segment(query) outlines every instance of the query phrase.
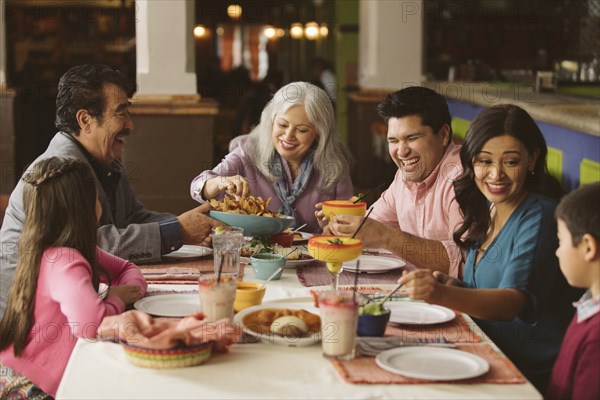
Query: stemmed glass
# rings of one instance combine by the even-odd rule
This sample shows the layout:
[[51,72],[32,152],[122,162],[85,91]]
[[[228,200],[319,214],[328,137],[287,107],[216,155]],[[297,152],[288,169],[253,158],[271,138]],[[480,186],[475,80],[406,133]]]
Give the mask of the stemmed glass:
[[362,252],[362,244],[361,240],[354,238],[335,236],[316,236],[309,239],[308,244],[308,252],[314,258],[325,262],[332,279],[332,291],[338,291],[339,275],[341,271],[343,262],[352,260],[358,258]]

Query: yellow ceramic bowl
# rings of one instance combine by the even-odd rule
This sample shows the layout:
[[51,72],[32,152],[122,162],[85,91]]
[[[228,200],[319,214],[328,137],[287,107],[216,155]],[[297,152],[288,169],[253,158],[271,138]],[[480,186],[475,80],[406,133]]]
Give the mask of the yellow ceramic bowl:
[[355,204],[349,200],[328,200],[323,202],[322,210],[326,217],[330,219],[335,215],[345,215],[364,216],[366,211],[366,203],[360,201]]
[[355,259],[361,255],[362,251],[362,244],[361,240],[353,238],[333,236],[316,236],[309,239],[308,244],[308,252],[313,258],[327,262],[327,268],[334,273],[340,270],[343,262]]
[[246,308],[257,305],[261,304],[267,287],[260,288],[261,284],[260,283],[246,282],[238,282],[237,286],[236,295],[234,303],[234,309],[236,313]]

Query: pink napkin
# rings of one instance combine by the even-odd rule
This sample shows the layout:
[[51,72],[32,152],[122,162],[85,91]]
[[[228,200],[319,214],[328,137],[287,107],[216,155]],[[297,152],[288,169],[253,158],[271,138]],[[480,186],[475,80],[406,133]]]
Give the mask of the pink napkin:
[[118,339],[132,345],[148,348],[159,349],[168,349],[180,345],[194,346],[213,340],[217,351],[227,351],[228,346],[241,340],[242,334],[241,329],[225,320],[210,323],[202,321],[205,316],[201,313],[183,318],[154,318],[142,311],[132,310],[119,315],[105,317],[97,331],[98,338],[108,340]]

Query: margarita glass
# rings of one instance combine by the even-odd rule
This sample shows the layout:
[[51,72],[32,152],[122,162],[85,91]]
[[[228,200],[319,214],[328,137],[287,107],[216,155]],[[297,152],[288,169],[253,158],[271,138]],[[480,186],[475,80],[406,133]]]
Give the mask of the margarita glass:
[[342,267],[343,262],[355,259],[361,255],[362,251],[362,243],[359,239],[337,236],[316,236],[309,239],[308,244],[308,252],[314,258],[325,262],[328,270],[332,278],[332,290],[337,292],[339,277]]
[[366,203],[362,201],[354,202],[350,200],[328,200],[323,202],[322,210],[325,216],[331,220],[332,220],[335,215],[352,215],[361,217],[365,215],[366,211]]

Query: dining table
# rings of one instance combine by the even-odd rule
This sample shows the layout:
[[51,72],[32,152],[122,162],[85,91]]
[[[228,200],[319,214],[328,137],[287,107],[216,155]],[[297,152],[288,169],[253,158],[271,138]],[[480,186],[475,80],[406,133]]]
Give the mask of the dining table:
[[[397,399],[401,398],[424,399],[542,399],[541,394],[518,371],[513,365],[467,315],[456,312],[461,319],[460,329],[469,330],[467,343],[459,344],[480,351],[484,348],[494,360],[488,373],[481,378],[452,381],[433,381],[409,379],[378,368],[373,359],[359,356],[355,360],[339,362],[323,357],[320,343],[303,346],[286,345],[253,341],[233,344],[226,353],[216,353],[204,364],[192,367],[163,369],[141,368],[128,362],[121,345],[114,342],[80,338],[75,345],[56,395],[57,399],[304,399]],[[211,265],[212,257],[209,253],[203,259],[176,264],[172,261],[142,269],[149,282],[147,297],[168,294],[197,295],[196,276],[176,266]],[[315,285],[318,281],[302,279],[303,268],[318,270],[325,267],[315,262],[284,269],[281,279],[268,282],[263,304],[281,304],[287,301],[312,303],[312,291],[329,289],[329,284]],[[389,292],[395,285],[395,281],[373,283],[368,280],[358,284],[358,290],[365,292]],[[255,278],[251,266],[243,262],[241,270],[244,281],[263,282]],[[444,332],[455,336],[456,323],[451,326],[442,324],[437,333]],[[164,276],[175,277],[173,281],[160,278],[164,267],[170,270]],[[399,296],[393,300],[409,302],[410,299]],[[413,336],[420,333],[418,327],[409,332]]]

